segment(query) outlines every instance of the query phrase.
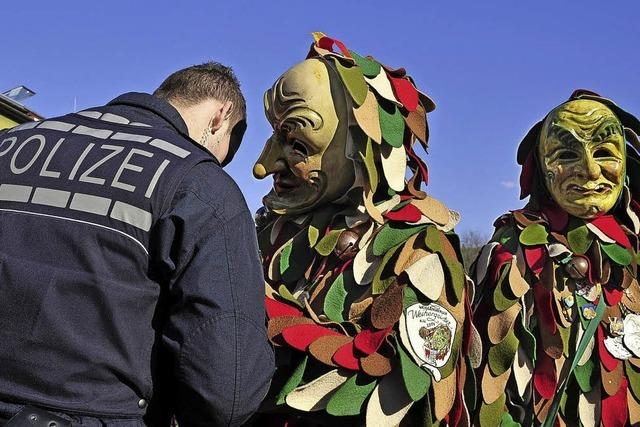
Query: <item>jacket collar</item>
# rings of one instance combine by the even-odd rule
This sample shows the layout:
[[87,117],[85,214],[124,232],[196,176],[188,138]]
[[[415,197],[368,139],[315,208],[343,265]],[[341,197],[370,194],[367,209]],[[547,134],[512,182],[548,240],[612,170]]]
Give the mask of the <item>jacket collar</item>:
[[190,137],[187,126],[180,114],[172,105],[167,102],[148,93],[133,92],[129,92],[116,97],[106,105],[125,105],[145,109],[155,114],[163,119],[180,134],[190,141],[196,146],[211,156],[218,165],[218,160],[210,152],[200,145]]

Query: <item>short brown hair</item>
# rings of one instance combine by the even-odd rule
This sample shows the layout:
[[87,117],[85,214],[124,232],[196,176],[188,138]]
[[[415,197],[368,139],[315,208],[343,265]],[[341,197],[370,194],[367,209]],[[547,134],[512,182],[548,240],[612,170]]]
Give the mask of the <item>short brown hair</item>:
[[232,69],[214,61],[188,67],[173,73],[154,91],[153,96],[185,106],[189,106],[211,98],[221,101],[231,101],[233,105],[230,117],[232,125],[246,118],[246,105],[245,100],[240,89],[240,85]]

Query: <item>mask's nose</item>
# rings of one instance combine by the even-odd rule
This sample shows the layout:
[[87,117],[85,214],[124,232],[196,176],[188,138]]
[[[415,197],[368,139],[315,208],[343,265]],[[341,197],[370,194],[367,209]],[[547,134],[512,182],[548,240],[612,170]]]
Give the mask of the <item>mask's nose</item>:
[[272,137],[267,140],[266,144],[261,154],[253,167],[253,173],[255,178],[259,179],[263,179],[269,175],[282,170],[286,167],[286,163],[284,159],[282,150],[279,141]]

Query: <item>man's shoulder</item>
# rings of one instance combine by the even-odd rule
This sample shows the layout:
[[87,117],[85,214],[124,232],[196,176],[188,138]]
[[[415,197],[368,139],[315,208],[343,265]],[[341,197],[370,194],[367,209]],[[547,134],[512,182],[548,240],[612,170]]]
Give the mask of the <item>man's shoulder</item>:
[[249,213],[248,208],[244,197],[239,187],[233,178],[214,162],[200,162],[190,169],[182,180],[177,190],[177,193],[191,193],[202,202],[214,210],[216,215],[221,219],[229,219],[240,213]]

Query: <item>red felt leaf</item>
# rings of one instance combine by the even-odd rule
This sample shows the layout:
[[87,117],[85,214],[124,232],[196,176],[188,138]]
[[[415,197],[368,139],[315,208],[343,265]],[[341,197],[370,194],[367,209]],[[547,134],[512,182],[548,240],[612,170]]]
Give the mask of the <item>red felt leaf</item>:
[[536,165],[533,154],[533,149],[527,157],[526,161],[523,165],[519,179],[521,188],[520,199],[523,199],[529,195],[531,191],[532,182]]
[[385,339],[391,329],[391,326],[384,329],[380,330],[363,329],[360,333],[357,334],[354,340],[354,344],[355,348],[364,353],[368,355],[373,353],[377,351],[380,346]]
[[417,107],[419,98],[416,88],[412,85],[410,81],[404,78],[396,78],[390,75],[388,75],[390,80],[397,98],[409,112],[415,111]]
[[543,269],[545,264],[546,258],[546,253],[544,245],[538,245],[524,248],[525,256],[526,260],[529,267],[536,276],[539,276]]
[[324,36],[318,40],[317,44],[320,48],[334,52],[333,51],[333,43],[337,46],[345,57],[352,58],[351,55],[345,45],[339,40],[330,38],[331,37]]
[[617,367],[620,360],[617,359],[609,352],[604,343],[605,335],[604,327],[600,326],[597,330],[597,334],[596,338],[598,346],[600,359],[603,367],[609,372],[613,371]]
[[554,398],[557,383],[556,382],[556,368],[555,361],[544,352],[541,349],[542,345],[537,347],[542,351],[538,351],[538,355],[533,377],[535,389],[541,397],[548,400]]
[[418,208],[411,204],[408,204],[396,211],[390,211],[384,214],[384,216],[390,220],[395,221],[412,222],[411,223],[419,221],[422,215],[421,211]]
[[286,328],[282,331],[282,336],[285,342],[294,348],[300,351],[306,351],[309,345],[318,338],[329,335],[343,335],[335,331],[316,324],[300,324],[302,325],[297,325]]
[[631,244],[627,236],[621,227],[612,215],[604,215],[591,220],[591,224],[596,227],[606,235],[617,242],[617,243],[626,248],[631,248]]
[[506,263],[510,263],[513,258],[513,256],[505,247],[499,244],[494,248],[489,268],[491,275],[493,283],[496,284],[500,276],[501,271],[501,267],[505,265]]
[[355,348],[353,340],[338,349],[334,354],[332,358],[333,362],[347,369],[354,370],[360,370],[360,366],[359,361],[355,354]]
[[608,284],[602,286],[603,291],[607,305],[610,306],[614,306],[618,304],[621,300],[623,295],[623,290],[616,285],[612,284]]
[[550,335],[554,335],[557,330],[557,326],[553,312],[553,298],[552,293],[544,287],[541,283],[534,284],[534,290],[535,308],[538,314],[538,318]]
[[569,216],[567,212],[561,208],[555,203],[545,205],[542,211],[546,217],[551,230],[555,232],[559,232],[563,231],[566,227],[568,223]]
[[302,316],[302,312],[298,309],[290,305],[265,296],[265,306],[268,318],[273,319],[273,318],[285,316],[300,317]]
[[627,425],[628,416],[627,395],[628,382],[627,378],[623,377],[620,384],[618,391],[615,395],[606,397],[602,400],[601,407],[601,419],[603,427],[622,427]]

